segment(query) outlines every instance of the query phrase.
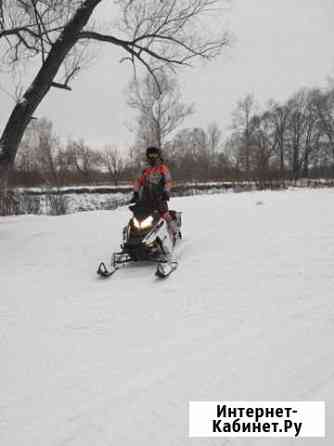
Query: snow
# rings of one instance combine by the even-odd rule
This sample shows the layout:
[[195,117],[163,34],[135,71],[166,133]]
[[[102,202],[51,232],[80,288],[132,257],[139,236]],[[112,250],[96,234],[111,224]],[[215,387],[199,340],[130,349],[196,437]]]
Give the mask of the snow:
[[334,404],[334,292],[334,189],[311,190],[225,194],[172,199],[172,207],[183,212],[184,238],[177,249],[179,269],[164,282],[154,278],[152,266],[130,266],[119,271],[111,279],[101,280],[94,274],[98,263],[119,247],[122,228],[130,217],[127,209],[79,213],[60,217],[42,216],[0,217],[0,358],[0,445],[12,446],[67,445],[73,446],[194,445],[293,445],[295,440],[281,439],[188,439],[188,400],[302,400],[326,400],[327,439],[300,439],[301,445],[333,445]]
[[113,209],[123,204],[123,205],[131,199],[132,193],[127,193],[95,194],[85,193],[81,194],[71,193],[63,196],[66,202],[67,213],[72,213],[80,211],[87,211],[107,209]]

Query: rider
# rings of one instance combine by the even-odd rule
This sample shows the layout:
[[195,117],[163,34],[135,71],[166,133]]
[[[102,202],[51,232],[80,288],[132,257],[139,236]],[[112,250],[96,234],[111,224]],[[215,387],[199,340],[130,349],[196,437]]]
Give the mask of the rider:
[[139,201],[142,203],[159,211],[161,216],[166,220],[171,237],[174,243],[175,242],[177,233],[177,226],[175,221],[168,210],[168,206],[167,202],[170,198],[170,194],[172,183],[171,175],[169,169],[166,164],[164,164],[161,150],[155,146],[149,146],[146,150],[146,158],[149,165],[143,172],[141,176],[134,182],[134,193],[131,201]]

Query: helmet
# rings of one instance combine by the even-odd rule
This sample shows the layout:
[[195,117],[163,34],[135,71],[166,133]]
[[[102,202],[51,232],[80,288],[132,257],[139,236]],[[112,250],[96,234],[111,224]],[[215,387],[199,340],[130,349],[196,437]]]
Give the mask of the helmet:
[[162,162],[163,160],[161,152],[161,151],[158,147],[154,146],[148,146],[146,150],[146,157],[148,160],[152,160],[160,159]]
[[161,158],[161,151],[158,147],[154,146],[148,146],[146,150],[146,157],[150,157],[150,156],[154,157],[158,157]]

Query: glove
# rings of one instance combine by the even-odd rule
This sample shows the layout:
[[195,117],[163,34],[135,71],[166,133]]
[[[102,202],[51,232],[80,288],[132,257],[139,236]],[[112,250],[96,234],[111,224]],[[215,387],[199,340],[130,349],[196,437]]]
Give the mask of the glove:
[[132,196],[130,202],[131,204],[132,202],[135,203],[139,200],[139,193],[136,191],[135,191]]
[[169,193],[167,191],[163,191],[161,197],[163,201],[169,201],[170,197]]

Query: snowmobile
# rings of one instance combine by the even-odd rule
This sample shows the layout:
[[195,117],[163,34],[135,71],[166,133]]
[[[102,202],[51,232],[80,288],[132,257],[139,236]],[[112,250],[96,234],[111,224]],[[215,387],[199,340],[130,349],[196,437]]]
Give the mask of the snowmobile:
[[177,267],[177,262],[173,255],[173,248],[178,239],[182,239],[181,230],[181,212],[170,210],[169,212],[176,224],[177,230],[176,237],[174,240],[169,233],[167,222],[160,215],[159,211],[139,202],[128,207],[133,214],[128,224],[123,229],[123,241],[120,252],[116,252],[112,255],[110,268],[107,268],[104,262],[100,262],[97,272],[101,277],[109,277],[121,266],[130,262],[140,262],[145,261],[157,263],[156,276],[160,278],[164,278],[170,275]]

